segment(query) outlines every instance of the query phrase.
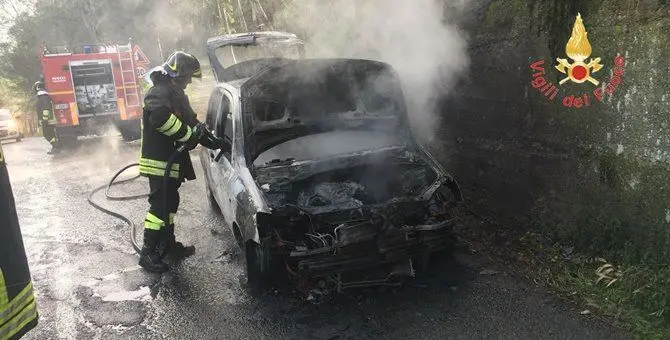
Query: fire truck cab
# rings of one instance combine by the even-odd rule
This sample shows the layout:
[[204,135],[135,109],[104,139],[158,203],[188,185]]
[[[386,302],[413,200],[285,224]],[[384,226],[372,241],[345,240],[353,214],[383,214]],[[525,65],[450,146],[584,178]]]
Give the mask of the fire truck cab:
[[50,122],[55,125],[58,139],[75,139],[79,136],[100,135],[109,132],[109,127],[116,127],[126,141],[139,139],[141,135],[142,97],[141,88],[141,75],[148,67],[149,61],[139,47],[130,41],[127,45],[86,45],[69,48],[65,47],[44,47],[41,56],[42,73],[46,90],[52,99],[53,116]]

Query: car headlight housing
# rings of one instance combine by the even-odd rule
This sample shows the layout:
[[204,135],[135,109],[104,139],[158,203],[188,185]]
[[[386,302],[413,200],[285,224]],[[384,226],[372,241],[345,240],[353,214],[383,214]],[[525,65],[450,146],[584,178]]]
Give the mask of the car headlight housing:
[[14,131],[15,129],[16,131],[16,123],[13,119],[8,121],[8,126],[7,124],[8,130]]

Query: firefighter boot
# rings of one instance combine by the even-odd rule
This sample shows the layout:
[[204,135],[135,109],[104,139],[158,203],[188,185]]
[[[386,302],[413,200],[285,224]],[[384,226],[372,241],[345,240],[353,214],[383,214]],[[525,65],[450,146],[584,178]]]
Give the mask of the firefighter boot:
[[60,148],[56,147],[52,147],[52,149],[46,153],[50,155],[60,154],[61,150]]
[[61,152],[61,148],[56,144],[51,144],[51,150],[46,153],[50,155],[59,154]]
[[57,139],[55,137],[50,140],[51,150],[46,153],[50,155],[59,154],[61,151],[61,147],[58,143]]
[[165,248],[163,251],[163,256],[168,255],[172,258],[178,260],[191,256],[195,253],[195,247],[191,245],[190,246],[186,246],[181,243],[177,241],[174,232],[174,224],[171,224],[164,228],[163,232],[166,234],[164,236]]
[[157,231],[148,229],[145,229],[144,234],[144,244],[140,256],[139,265],[148,271],[153,272],[162,273],[168,271],[169,269],[168,265],[162,261],[159,251],[160,235],[161,231]]

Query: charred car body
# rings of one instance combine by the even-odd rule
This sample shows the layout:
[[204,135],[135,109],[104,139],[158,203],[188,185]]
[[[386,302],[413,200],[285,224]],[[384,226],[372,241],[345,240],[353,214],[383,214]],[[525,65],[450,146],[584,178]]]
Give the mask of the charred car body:
[[208,194],[233,230],[239,244],[246,250],[249,282],[267,281],[273,262],[280,262],[287,272],[298,277],[326,279],[341,288],[384,283],[414,274],[414,261],[451,246],[451,227],[457,217],[462,197],[457,183],[412,136],[399,80],[391,65],[376,61],[353,59],[258,58],[223,68],[216,55],[217,49],[226,46],[293,46],[301,50],[302,43],[292,34],[263,32],[212,38],[208,40],[208,53],[217,81],[209,102],[206,122],[217,135],[224,138],[232,151],[216,162],[214,151],[202,150],[201,159],[205,174]]

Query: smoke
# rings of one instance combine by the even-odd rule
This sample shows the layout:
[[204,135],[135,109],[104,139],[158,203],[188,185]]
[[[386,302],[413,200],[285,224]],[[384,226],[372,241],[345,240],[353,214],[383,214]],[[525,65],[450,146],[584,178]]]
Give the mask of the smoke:
[[274,16],[280,27],[285,27],[296,32],[305,40],[308,57],[335,57],[372,59],[387,62],[395,68],[402,80],[411,122],[415,131],[424,139],[432,139],[439,124],[438,100],[448,94],[468,68],[469,62],[465,35],[450,18],[456,18],[466,10],[469,0],[328,0],[296,0],[281,13]]

